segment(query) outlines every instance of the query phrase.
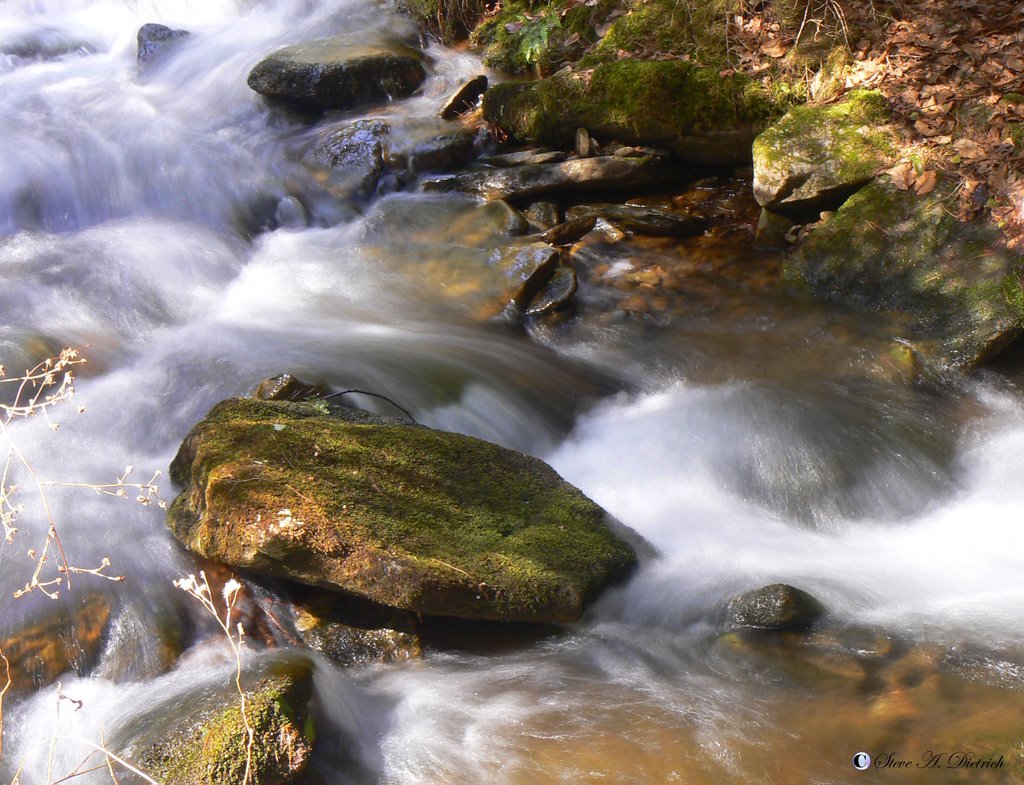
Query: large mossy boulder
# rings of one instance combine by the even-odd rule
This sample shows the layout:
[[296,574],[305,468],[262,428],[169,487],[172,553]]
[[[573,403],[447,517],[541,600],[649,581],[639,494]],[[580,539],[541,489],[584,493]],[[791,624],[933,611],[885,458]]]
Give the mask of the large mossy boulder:
[[900,151],[899,136],[890,124],[891,118],[886,99],[876,91],[854,91],[843,101],[830,105],[803,106],[792,109],[780,120],[762,132],[753,143],[754,179],[754,195],[760,205],[776,212],[795,212],[834,207],[872,179],[879,171],[892,165]]
[[927,196],[918,196],[911,190],[899,191],[887,177],[875,180],[848,199],[828,222],[812,231],[786,264],[784,272],[791,281],[804,284],[819,298],[868,311],[895,311],[907,315],[921,338],[914,344],[932,370],[967,370],[995,356],[1021,334],[1024,323],[1024,295],[1021,278],[1022,258],[1006,249],[995,227],[980,220],[962,224],[956,217],[951,185],[942,182]]
[[178,539],[199,554],[235,566],[336,590],[415,614],[505,621],[572,622],[608,584],[625,577],[637,563],[635,551],[612,531],[607,514],[541,461],[480,440],[329,405],[230,399],[219,404],[189,433],[171,467],[172,479],[184,488],[169,511],[169,524]]
[[567,149],[572,146],[578,129],[585,128],[598,140],[663,146],[684,160],[724,164],[750,161],[750,146],[757,134],[784,111],[766,88],[742,75],[721,77],[717,71],[682,61],[621,60],[578,71],[565,69],[548,78],[532,82],[502,83],[486,91],[483,101],[483,117],[518,141],[541,143]]
[[303,43],[278,50],[255,66],[248,76],[248,85],[257,92],[269,98],[309,109],[345,109],[409,96],[420,86],[426,77],[422,54],[396,40],[379,43],[356,42],[349,37],[336,37]]
[[[316,731],[311,706],[313,691],[313,666],[309,660],[292,658],[287,661],[274,663],[255,684],[245,687],[245,712],[243,717],[240,695],[233,693],[197,696],[186,703],[157,706],[144,731],[123,745],[128,754],[152,776],[165,785],[284,785],[294,780],[307,768],[315,745]],[[248,739],[247,726],[254,732],[246,781]]]

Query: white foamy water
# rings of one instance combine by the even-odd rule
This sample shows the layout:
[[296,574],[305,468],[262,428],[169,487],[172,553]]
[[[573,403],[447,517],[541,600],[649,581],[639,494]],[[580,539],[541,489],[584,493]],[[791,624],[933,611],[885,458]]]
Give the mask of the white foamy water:
[[[337,33],[410,32],[410,26],[376,3],[275,0],[244,2],[8,0],[0,10],[0,359],[13,373],[63,345],[90,345],[74,405],[57,413],[60,431],[39,420],[17,423],[11,434],[43,480],[110,482],[132,464],[140,480],[167,468],[183,436],[214,404],[284,370],[329,386],[384,392],[426,424],[469,433],[541,456],[653,545],[658,554],[567,634],[497,654],[432,653],[424,662],[346,671],[317,660],[317,691],[324,716],[317,776],[331,782],[453,783],[810,781],[806,770],[780,772],[770,754],[804,735],[821,755],[844,749],[834,736],[816,736],[788,706],[807,698],[714,647],[723,603],[736,592],[778,580],[819,595],[836,621],[918,641],[971,646],[990,653],[1012,681],[1017,672],[998,652],[1021,647],[1024,487],[1016,479],[1024,453],[1024,413],[1019,395],[992,382],[941,394],[806,375],[784,385],[738,363],[733,382],[701,385],[687,379],[686,353],[606,345],[595,334],[571,353],[594,367],[479,322],[471,287],[461,288],[493,250],[494,236],[470,242],[452,229],[474,207],[464,199],[395,193],[365,209],[331,202],[301,156],[339,117],[314,127],[271,111],[244,83],[252,64],[281,44]],[[46,494],[72,562],[92,567],[108,556],[125,584],[76,578],[76,590],[106,592],[115,618],[91,676],[63,678],[64,692],[84,705],[60,704],[60,745],[48,743],[58,718],[54,688],[5,710],[4,779],[24,760],[21,783],[35,785],[71,772],[93,743],[128,738],[154,707],[162,711],[229,686],[232,664],[215,642],[203,641],[162,674],[157,642],[163,625],[182,625],[184,638],[201,640],[204,628],[170,583],[196,566],[169,536],[161,510],[73,489],[51,488]],[[44,617],[51,605],[38,594],[16,602],[9,597],[32,573],[25,551],[46,535],[42,507],[22,471],[20,533],[0,556],[0,631]],[[474,55],[432,49],[431,77],[420,95],[383,110],[397,130],[432,117],[452,86],[481,68]],[[194,34],[143,76],[135,68],[135,30],[148,21],[189,29]],[[766,328],[755,316],[739,339],[757,345]],[[355,396],[353,401],[386,413],[386,402]],[[587,405],[625,385],[639,390]]]

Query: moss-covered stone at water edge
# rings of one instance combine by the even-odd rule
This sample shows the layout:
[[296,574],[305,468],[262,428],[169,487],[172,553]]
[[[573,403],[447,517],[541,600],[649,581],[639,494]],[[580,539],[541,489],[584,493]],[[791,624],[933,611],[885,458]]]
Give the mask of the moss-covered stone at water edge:
[[610,529],[608,515],[541,461],[480,440],[334,406],[234,399],[220,403],[190,432],[172,466],[172,478],[185,489],[170,508],[169,523],[178,539],[199,554],[231,565],[334,589],[416,614],[506,621],[567,622],[576,620],[604,587],[628,574],[638,560],[632,548]]
[[785,111],[786,105],[764,87],[742,75],[720,76],[718,71],[681,61],[621,60],[578,71],[563,70],[549,78],[532,82],[504,83],[493,87],[483,97],[483,117],[517,140],[568,148],[573,144],[577,130],[584,127],[598,140],[655,145],[667,148],[683,159],[707,163],[733,163],[750,161],[750,146],[757,133]]
[[[248,762],[250,785],[283,785],[295,779],[307,767],[316,739],[315,725],[310,709],[312,693],[312,664],[305,659],[279,665],[253,686],[245,690],[245,716],[238,695],[228,696],[222,704],[202,710],[199,716],[183,714],[154,730],[155,740],[138,739],[129,747],[133,759],[155,778],[166,785],[246,785],[245,776]],[[252,755],[246,760],[249,749],[246,722],[253,731]]]
[[908,315],[919,332],[914,348],[932,370],[968,370],[994,357],[1021,334],[1024,323],[1024,297],[1021,280],[1022,258],[1005,247],[996,228],[979,219],[965,224],[955,218],[951,184],[942,182],[927,196],[897,190],[887,177],[875,180],[847,200],[828,222],[811,232],[783,269],[789,279],[807,286],[817,297],[869,311],[890,310]]
[[754,195],[760,205],[777,212],[793,212],[837,206],[847,197],[874,177],[876,173],[894,163],[900,151],[900,137],[890,125],[891,115],[885,98],[878,91],[854,91],[843,101],[835,104],[796,107],[758,136],[753,144],[754,178]]

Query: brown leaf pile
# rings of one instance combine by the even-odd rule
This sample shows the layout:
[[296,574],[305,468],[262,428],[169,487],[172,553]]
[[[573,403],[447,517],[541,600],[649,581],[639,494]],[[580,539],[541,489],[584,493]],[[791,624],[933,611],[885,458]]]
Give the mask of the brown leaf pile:
[[[850,46],[853,61],[846,78],[845,88],[877,88],[889,99],[896,118],[902,122],[914,163],[902,165],[889,172],[895,184],[923,195],[934,189],[938,168],[960,183],[959,216],[966,221],[986,211],[1003,229],[1009,243],[1024,251],[1024,7],[1024,3],[993,0],[902,0],[898,18],[882,16],[866,0],[836,0],[844,22],[842,32]],[[735,17],[731,26],[738,70],[762,79],[792,49],[796,32],[762,14],[751,12]],[[812,0],[811,10],[827,7]]]

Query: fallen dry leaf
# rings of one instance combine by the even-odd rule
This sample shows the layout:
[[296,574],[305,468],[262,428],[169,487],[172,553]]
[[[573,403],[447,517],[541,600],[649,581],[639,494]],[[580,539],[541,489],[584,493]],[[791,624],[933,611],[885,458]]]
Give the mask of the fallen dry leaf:
[[904,162],[893,167],[886,172],[891,178],[895,187],[899,190],[904,191],[909,189],[915,180],[913,165],[908,162]]
[[974,160],[986,157],[986,150],[971,139],[960,139],[953,143],[953,147],[960,156],[965,160]]
[[915,192],[918,196],[922,196],[931,192],[935,187],[937,180],[937,174],[935,170],[930,170],[923,173],[916,178],[914,185]]

